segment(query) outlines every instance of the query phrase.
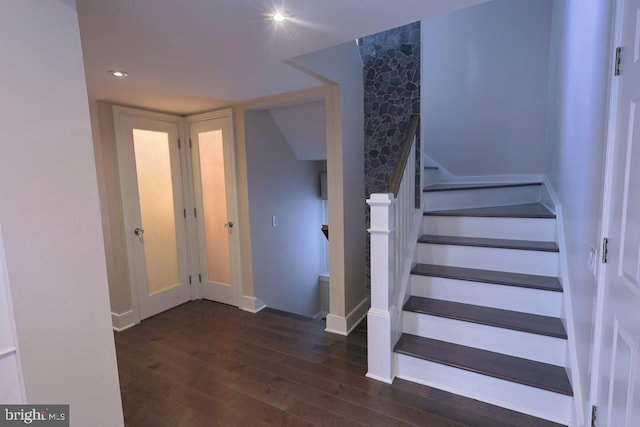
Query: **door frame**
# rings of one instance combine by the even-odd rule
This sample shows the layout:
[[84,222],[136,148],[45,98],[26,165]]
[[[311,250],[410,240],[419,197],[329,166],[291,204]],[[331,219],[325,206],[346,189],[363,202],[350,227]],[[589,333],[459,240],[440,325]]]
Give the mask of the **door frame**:
[[[614,74],[614,67],[616,52],[616,47],[621,45],[623,36],[623,0],[615,0],[612,5],[612,13],[613,21],[609,54],[609,79],[608,88],[609,92],[607,109],[604,175],[604,183],[599,238],[601,242],[608,237],[612,221],[614,174],[616,167],[614,160],[615,149],[617,144],[616,125],[619,113],[617,108],[619,97],[619,80]],[[606,270],[614,265],[599,262],[596,280],[596,297],[594,315],[594,327],[592,344],[593,352],[590,367],[591,375],[589,393],[589,403],[585,420],[591,419],[591,408],[601,400],[598,394],[600,387],[600,369],[603,347],[604,308],[607,283],[606,282]]]
[[[232,194],[227,194],[227,210],[229,214],[229,219],[234,225],[234,232],[230,234],[230,251],[231,259],[232,289],[234,296],[234,306],[239,307],[242,293],[242,271],[240,261],[241,257],[240,236],[236,172],[236,148],[234,130],[235,126],[233,112],[231,108],[189,116],[185,117],[185,132],[189,139],[190,152],[192,150],[191,131],[191,125],[197,123],[215,119],[228,119],[229,131],[227,136],[233,149],[230,154],[232,160],[225,159],[225,179],[230,181],[227,187],[231,188]],[[191,254],[191,270],[200,273],[200,248],[201,244],[198,233],[197,218],[192,217],[188,231],[190,239],[195,243],[188,248]],[[188,156],[189,168],[189,185],[191,190],[189,194],[190,216],[196,206],[196,188],[194,177],[193,152]],[[196,287],[197,298],[202,298],[202,283],[198,283]]]
[[[138,324],[142,320],[135,267],[136,261],[131,241],[127,235],[130,225],[134,223],[131,212],[126,207],[139,202],[131,199],[129,192],[123,190],[122,184],[125,180],[125,172],[122,165],[127,163],[126,155],[120,147],[120,134],[123,118],[128,117],[148,119],[175,124],[178,130],[178,138],[184,142],[184,120],[180,117],[168,114],[159,113],[114,105],[112,108],[113,114],[117,156],[119,187],[122,205],[122,212],[125,229],[125,240],[128,266],[127,266],[134,324]],[[186,209],[190,203],[188,196],[188,178],[186,157],[180,149],[180,160],[184,209]],[[189,236],[188,220],[186,226],[187,250],[187,274],[191,275],[190,251],[188,242]],[[191,285],[191,300],[195,299],[193,287]]]

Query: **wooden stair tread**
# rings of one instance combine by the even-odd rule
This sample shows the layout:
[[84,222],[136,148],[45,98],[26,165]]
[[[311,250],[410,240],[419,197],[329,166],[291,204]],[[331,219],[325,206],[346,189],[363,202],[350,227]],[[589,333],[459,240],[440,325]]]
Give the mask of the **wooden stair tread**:
[[428,185],[424,187],[424,192],[449,191],[477,189],[507,188],[533,186],[541,186],[541,182],[524,182],[522,183],[448,183]]
[[542,276],[526,274],[468,268],[436,265],[430,264],[416,264],[412,270],[412,274],[478,282],[491,283],[501,285],[514,286],[535,289],[562,292],[562,287],[557,277]]
[[415,296],[411,296],[403,308],[406,311],[442,317],[513,330],[563,339],[568,338],[561,320],[557,318],[488,307]]
[[418,358],[513,382],[550,391],[566,395],[573,396],[572,389],[566,372],[563,367],[502,354],[409,334],[403,334],[393,350],[398,353]]
[[430,211],[423,212],[425,216],[444,216],[495,217],[530,218],[556,218],[555,214],[550,211],[540,203],[532,203],[528,204],[524,204],[505,206],[488,207]]
[[418,243],[444,244],[453,245],[483,247],[509,249],[528,250],[550,252],[560,252],[555,242],[534,241],[524,240],[497,239],[489,238],[479,238],[452,236],[424,235],[418,239]]

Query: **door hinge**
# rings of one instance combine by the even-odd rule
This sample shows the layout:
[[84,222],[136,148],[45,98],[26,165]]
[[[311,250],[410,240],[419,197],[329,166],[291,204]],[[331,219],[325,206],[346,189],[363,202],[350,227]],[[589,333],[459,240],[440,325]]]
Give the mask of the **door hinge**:
[[617,46],[616,51],[614,66],[614,73],[615,77],[620,75],[621,67],[621,54],[622,48]]
[[608,261],[608,238],[603,238],[602,251],[602,263],[607,263]]
[[192,279],[190,274],[189,276],[189,283],[191,286],[192,283]]
[[183,209],[183,213],[185,220],[187,218],[186,209]]
[[597,408],[594,404],[592,407],[591,414],[591,427],[596,427],[597,412]]
[[177,140],[178,144],[178,148],[181,149],[181,140],[179,139]]
[[197,217],[197,211],[195,207],[194,208],[194,217]]
[[190,137],[189,142],[189,147],[191,150],[192,146],[192,141]]
[[202,283],[201,276],[201,274],[198,274],[199,282],[200,283]]

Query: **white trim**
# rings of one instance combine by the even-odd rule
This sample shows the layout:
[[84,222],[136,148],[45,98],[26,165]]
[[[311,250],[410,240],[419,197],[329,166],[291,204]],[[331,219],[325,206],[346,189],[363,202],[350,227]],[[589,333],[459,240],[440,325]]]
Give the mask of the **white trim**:
[[136,322],[136,317],[133,310],[129,310],[129,311],[119,314],[112,312],[111,314],[112,322],[112,326],[115,331],[120,332],[125,330],[131,327],[136,325],[140,321]]
[[[614,76],[613,65],[610,65],[608,90],[609,92],[606,129],[603,196],[599,236],[599,243],[608,236],[611,225],[611,217],[613,198],[614,173],[616,166],[614,162],[615,157],[616,123],[618,117],[619,79]],[[598,392],[600,385],[599,376],[602,351],[602,340],[604,321],[604,312],[606,281],[606,269],[611,266],[601,265],[597,267],[596,284],[596,297],[594,310],[593,353],[591,360],[590,371],[589,407],[596,405],[600,399]],[[614,0],[612,13],[613,23],[610,48],[610,63],[614,64],[616,53],[615,48],[622,45],[623,37],[623,5],[622,0]]]
[[267,307],[259,298],[242,295],[240,299],[239,304],[239,308],[245,311],[253,313],[257,313]]
[[365,297],[346,317],[339,316],[332,314],[328,314],[326,318],[326,327],[325,332],[333,333],[339,335],[348,336],[365,317],[369,308],[369,297]]
[[563,288],[563,303],[564,323],[568,337],[567,342],[567,359],[565,368],[567,369],[573,390],[573,401],[574,405],[572,417],[576,422],[577,425],[584,425],[585,411],[585,406],[583,389],[578,370],[578,359],[575,332],[574,317],[572,307],[572,299],[571,284],[568,271],[567,245],[565,239],[563,215],[562,207],[556,192],[546,176],[543,183],[551,200],[555,207],[556,219],[556,240],[559,250],[559,261],[558,272]]

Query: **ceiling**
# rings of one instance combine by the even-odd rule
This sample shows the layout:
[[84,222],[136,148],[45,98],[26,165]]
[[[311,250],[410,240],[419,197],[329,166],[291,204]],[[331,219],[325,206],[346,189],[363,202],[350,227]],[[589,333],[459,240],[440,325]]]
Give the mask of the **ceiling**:
[[[200,112],[271,95],[318,86],[320,82],[284,63],[287,59],[342,43],[441,13],[480,3],[485,0],[192,0],[77,0],[78,11],[89,98],[180,114]],[[282,9],[290,18],[280,25],[271,19],[270,15],[274,9]],[[114,69],[122,69],[130,74],[126,79],[114,79],[107,72]]]

